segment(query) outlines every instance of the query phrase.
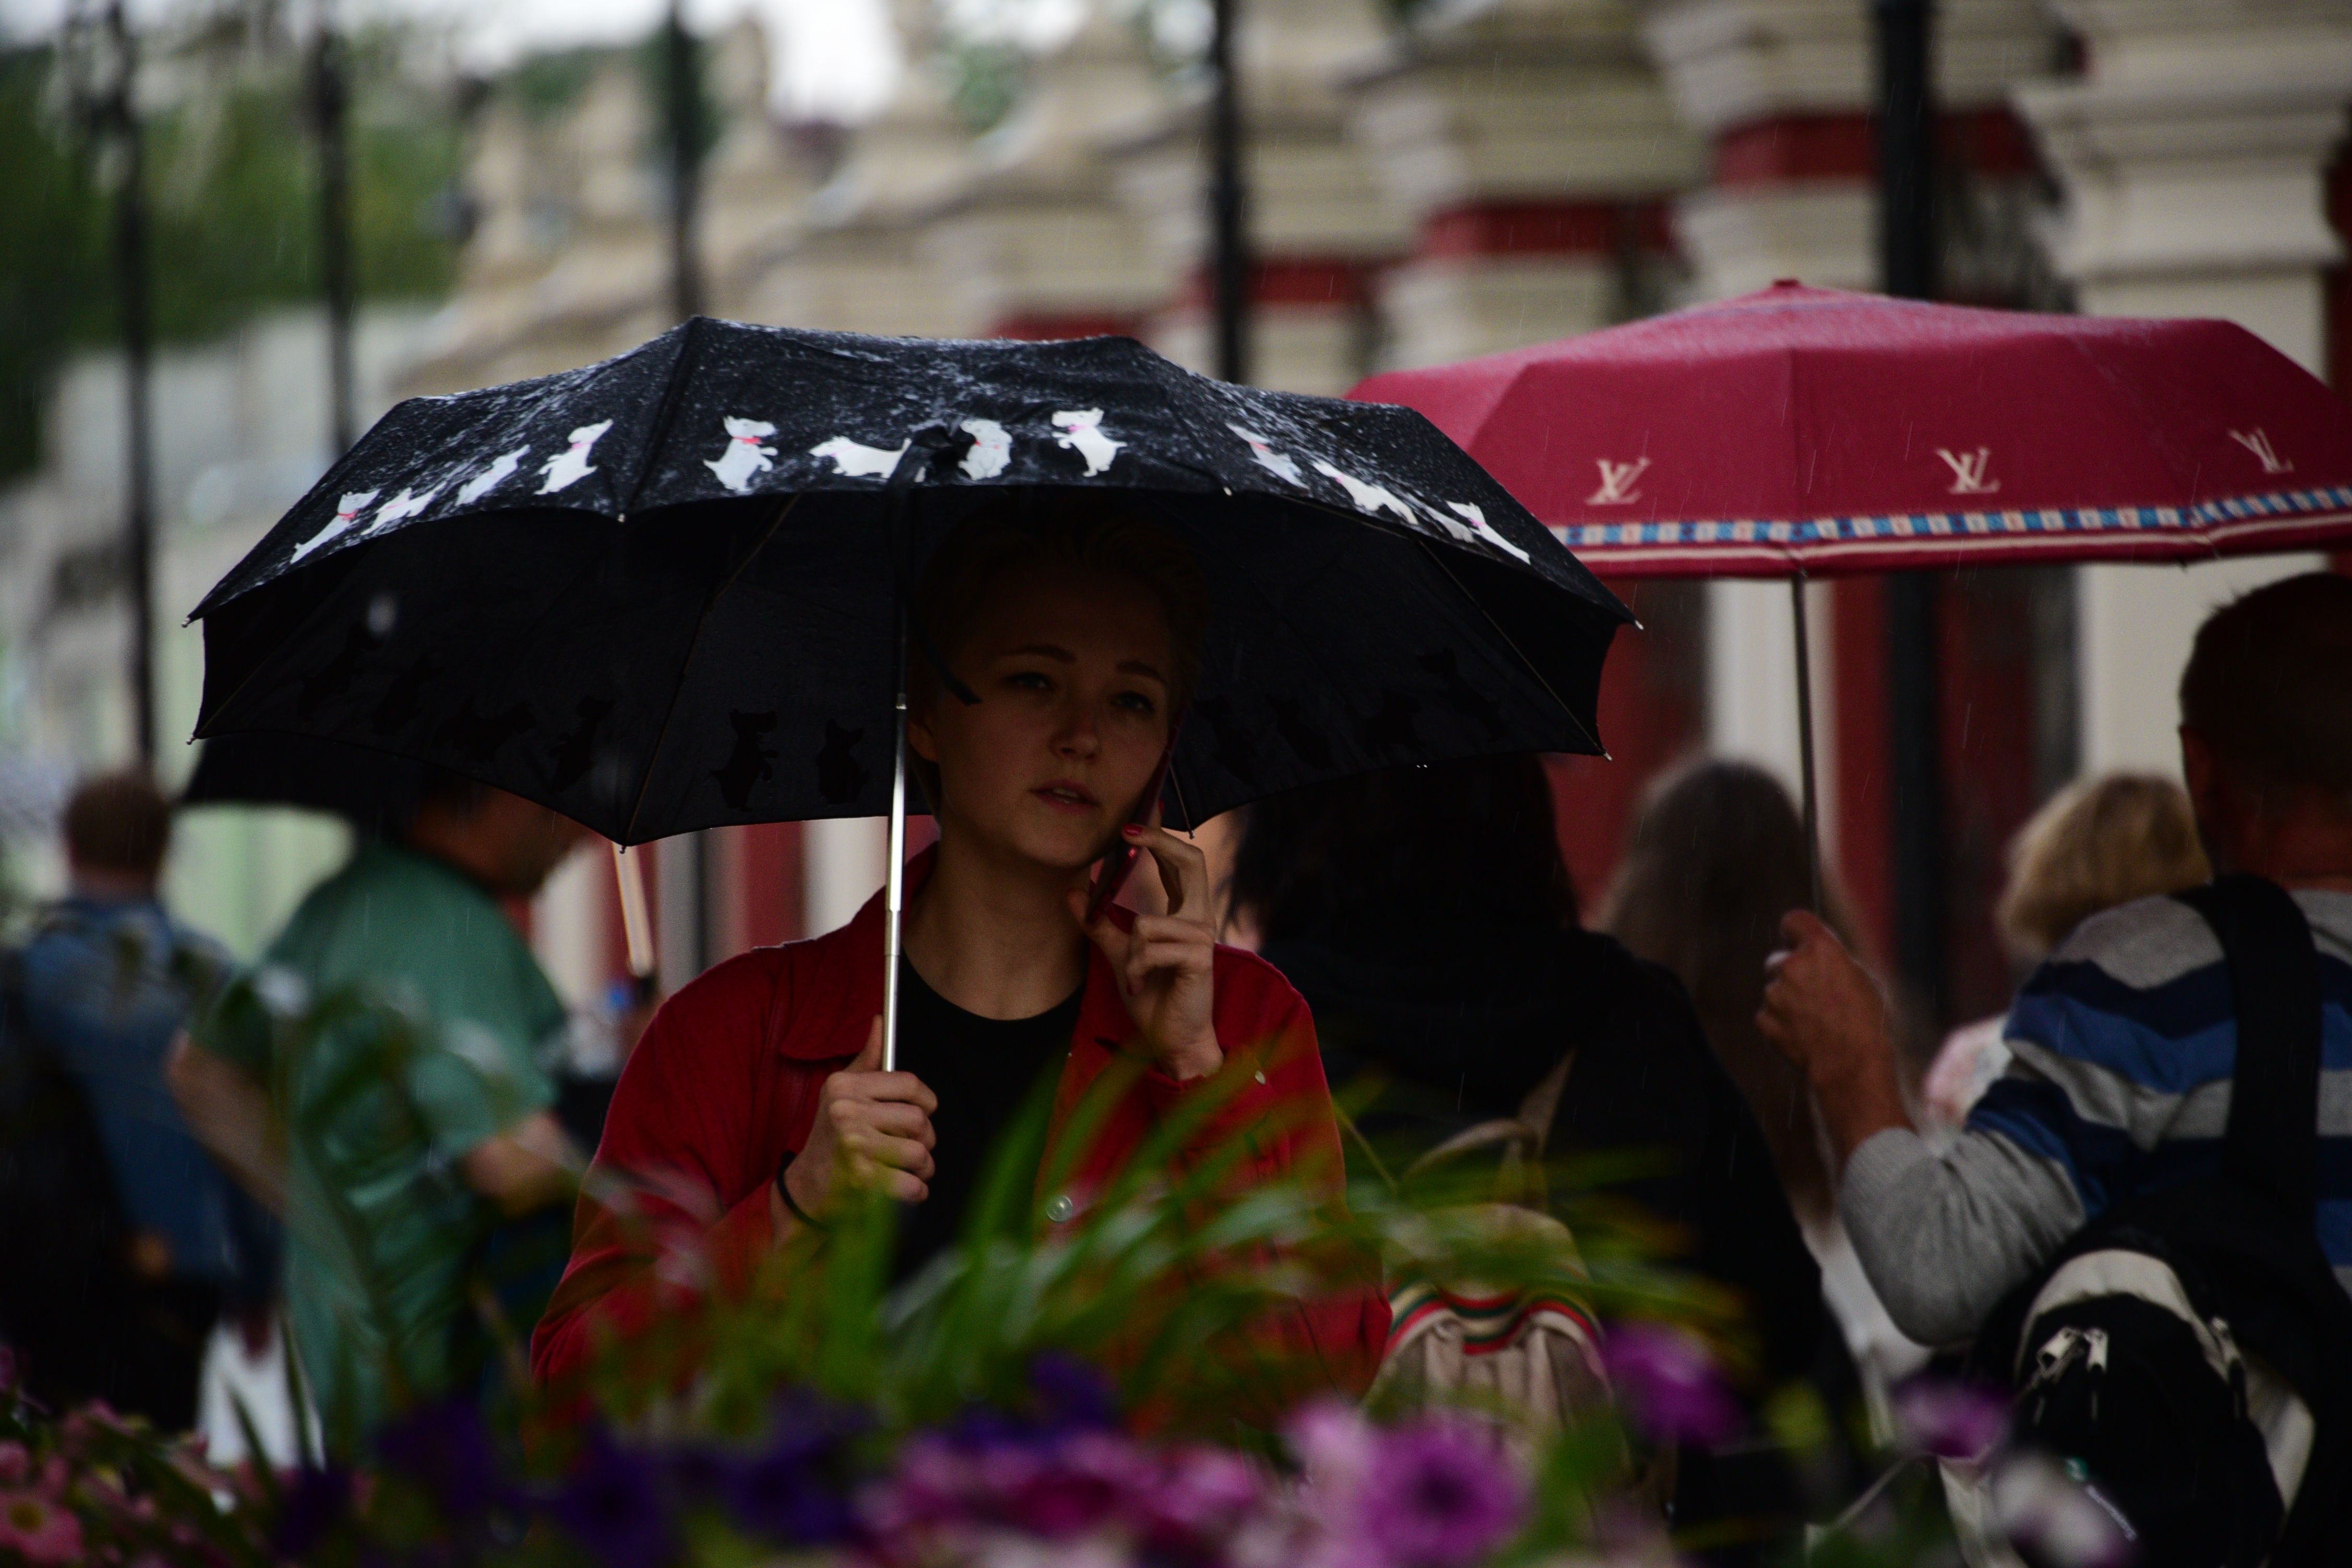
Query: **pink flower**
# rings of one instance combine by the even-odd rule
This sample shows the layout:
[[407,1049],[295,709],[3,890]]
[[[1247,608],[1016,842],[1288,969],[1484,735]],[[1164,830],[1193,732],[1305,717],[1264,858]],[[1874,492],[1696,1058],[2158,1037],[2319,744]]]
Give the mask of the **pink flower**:
[[31,1472],[31,1459],[29,1452],[22,1443],[12,1440],[0,1441],[0,1485],[14,1486],[21,1484]]
[[34,1492],[18,1490],[0,1494],[0,1547],[10,1548],[32,1564],[70,1563],[83,1555],[83,1538],[79,1520],[50,1500]]
[[1602,1345],[1603,1361],[1618,1402],[1633,1422],[1655,1439],[1710,1446],[1722,1442],[1739,1427],[1740,1411],[1720,1382],[1711,1352],[1696,1336],[1661,1322],[1633,1321],[1612,1327]]

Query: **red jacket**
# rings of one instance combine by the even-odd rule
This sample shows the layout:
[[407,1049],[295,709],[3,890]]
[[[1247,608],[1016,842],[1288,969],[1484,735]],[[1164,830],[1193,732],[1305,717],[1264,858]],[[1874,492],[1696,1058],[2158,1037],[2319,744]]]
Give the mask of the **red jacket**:
[[[572,1258],[532,1340],[533,1372],[545,1384],[585,1369],[601,1326],[628,1334],[663,1310],[681,1286],[657,1280],[647,1233],[698,1234],[719,1279],[739,1282],[773,1242],[768,1190],[783,1156],[806,1142],[824,1080],[856,1056],[881,1005],[883,914],[879,894],[845,927],[816,939],[750,952],[717,966],[673,995],[657,1012],[623,1071],[575,1220]],[[1155,1068],[1142,1074],[1106,1121],[1069,1186],[1079,1198],[1129,1158],[1160,1117],[1211,1084],[1234,1096],[1191,1141],[1196,1152],[1244,1137],[1246,1177],[1263,1180],[1292,1172],[1339,1198],[1344,1169],[1312,1019],[1304,1001],[1277,971],[1251,953],[1219,945],[1214,954],[1214,1023],[1227,1062],[1216,1077],[1181,1084]],[[1334,1385],[1357,1393],[1370,1384],[1390,1328],[1386,1300],[1371,1287],[1299,1309],[1282,1332],[1318,1356]],[[1048,1150],[1088,1086],[1138,1035],[1107,962],[1091,945],[1084,996],[1055,1102]],[[595,1198],[598,1174],[620,1177],[638,1192],[639,1223],[625,1226]],[[929,854],[909,864],[910,886],[929,871]]]

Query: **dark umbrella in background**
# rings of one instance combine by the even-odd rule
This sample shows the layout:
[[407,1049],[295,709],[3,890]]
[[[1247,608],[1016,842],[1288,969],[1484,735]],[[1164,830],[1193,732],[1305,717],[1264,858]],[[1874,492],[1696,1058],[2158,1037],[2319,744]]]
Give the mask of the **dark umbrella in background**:
[[949,527],[1006,492],[1088,490],[1157,521],[1189,544],[1214,601],[1200,688],[1174,752],[1168,817],[1183,827],[1262,795],[1391,764],[1508,751],[1600,752],[1592,717],[1601,664],[1624,607],[1460,449],[1412,411],[1239,388],[1188,373],[1125,338],[1042,343],[877,339],[697,321],[601,365],[460,396],[409,401],[388,414],[199,605],[208,654],[200,735],[268,730],[342,741],[428,762],[545,803],[625,846],[721,824],[891,815],[888,981],[895,981],[904,812],[904,606],[921,562]]

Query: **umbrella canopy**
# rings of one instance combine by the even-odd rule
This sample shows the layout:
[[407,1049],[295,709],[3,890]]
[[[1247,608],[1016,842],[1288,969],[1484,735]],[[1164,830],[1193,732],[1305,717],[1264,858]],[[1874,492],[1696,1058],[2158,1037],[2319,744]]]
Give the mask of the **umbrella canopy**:
[[298,735],[252,733],[220,735],[205,741],[179,800],[183,807],[219,805],[297,806],[341,816],[361,832],[383,836],[396,835],[416,811],[426,772],[419,763],[363,747]]
[[1192,374],[1123,338],[1041,344],[891,340],[696,321],[603,364],[478,393],[405,402],[387,415],[199,605],[207,651],[200,735],[274,731],[345,742],[436,763],[545,803],[623,844],[721,824],[884,814],[891,805],[897,609],[925,553],[953,523],[1006,490],[1097,490],[1186,540],[1208,579],[1213,612],[1200,688],[1176,752],[1170,818],[1185,825],[1262,794],[1392,763],[1512,750],[1598,752],[1593,713],[1601,661],[1625,609],[1504,490],[1416,413],[1232,386]]
[[2352,409],[2312,375],[2239,326],[2216,321],[2105,319],[1968,309],[1782,284],[1749,295],[1530,349],[1370,378],[1351,395],[1415,407],[1462,445],[1597,572],[1625,576],[1776,576],[2018,563],[2173,561],[2311,547],[2352,537]]

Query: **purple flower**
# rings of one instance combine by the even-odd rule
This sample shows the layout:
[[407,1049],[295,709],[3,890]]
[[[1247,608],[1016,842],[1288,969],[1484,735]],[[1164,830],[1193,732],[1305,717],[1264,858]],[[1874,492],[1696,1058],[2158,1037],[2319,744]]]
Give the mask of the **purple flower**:
[[722,1468],[718,1489],[734,1521],[750,1531],[783,1542],[804,1545],[835,1542],[849,1537],[854,1523],[846,1498],[807,1453],[781,1445],[751,1458]]
[[429,1491],[448,1517],[463,1518],[480,1513],[503,1499],[499,1461],[478,1408],[470,1400],[454,1398],[418,1407],[383,1427],[377,1438],[378,1452],[388,1468],[409,1478]]
[[1229,1451],[1205,1447],[1181,1447],[1163,1453],[1160,1468],[1139,1500],[1144,1542],[1149,1551],[1161,1559],[1213,1555],[1213,1547],[1244,1523],[1266,1500],[1260,1475],[1245,1459]]
[[646,1457],[621,1449],[601,1430],[591,1433],[580,1461],[551,1500],[550,1511],[575,1540],[609,1568],[660,1568],[676,1555],[677,1541],[655,1468]]
[[1361,1531],[1401,1568],[1462,1568],[1496,1547],[1520,1527],[1528,1500],[1524,1480],[1506,1452],[1487,1436],[1465,1421],[1426,1418],[1381,1435],[1358,1500]]
[[1655,1439],[1710,1447],[1729,1437],[1740,1424],[1739,1409],[1719,1380],[1711,1352],[1697,1337],[1661,1322],[1632,1321],[1612,1327],[1602,1344],[1603,1362],[1619,1405],[1637,1426]]
[[1946,1459],[1979,1460],[2000,1440],[2005,1429],[2009,1414],[2007,1402],[1997,1394],[1960,1383],[1924,1376],[1908,1381],[1895,1391],[1891,1410],[1897,1443],[1908,1450]]

